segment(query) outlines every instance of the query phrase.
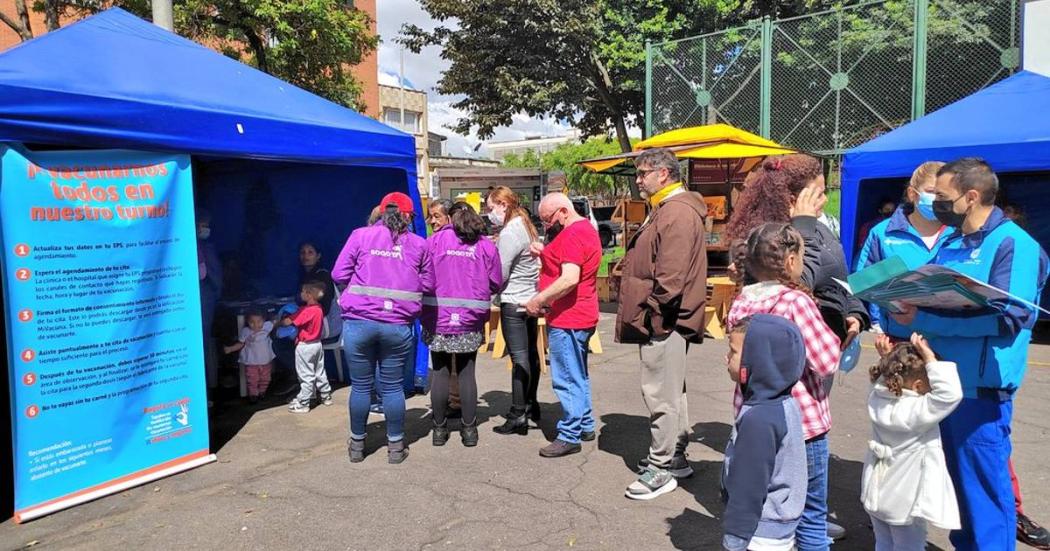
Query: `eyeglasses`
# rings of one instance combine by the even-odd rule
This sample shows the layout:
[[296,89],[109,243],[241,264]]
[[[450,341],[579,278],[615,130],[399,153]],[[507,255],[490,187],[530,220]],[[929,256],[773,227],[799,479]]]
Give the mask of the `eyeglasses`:
[[645,178],[649,174],[661,170],[661,168],[654,168],[646,169],[636,168],[636,171],[638,178]]
[[555,210],[551,215],[546,218],[541,218],[541,222],[546,226],[549,226],[553,224],[553,219],[560,211],[564,209],[564,207]]

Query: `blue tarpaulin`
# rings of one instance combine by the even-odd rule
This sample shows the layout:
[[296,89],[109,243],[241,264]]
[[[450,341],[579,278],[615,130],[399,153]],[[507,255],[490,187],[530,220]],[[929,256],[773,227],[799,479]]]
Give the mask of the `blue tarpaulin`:
[[843,246],[849,259],[855,254],[856,230],[873,214],[879,197],[899,198],[904,182],[921,163],[936,160],[948,162],[962,157],[973,156],[984,158],[1001,177],[1008,202],[1024,206],[1028,220],[1027,228],[1046,248],[1050,241],[1050,209],[1047,205],[1046,184],[1050,183],[1050,103],[1050,78],[1032,72],[1022,71],[987,88],[846,152],[843,162],[841,212]]
[[[193,156],[197,202],[212,212],[212,239],[222,258],[244,274],[232,299],[294,295],[299,268],[297,244],[305,239],[317,242],[323,252],[322,265],[330,267],[351,230],[364,224],[372,208],[389,190],[409,193],[421,214],[414,137],[319,97],[156,26],[122,10],[113,8],[0,53],[0,141],[69,148],[120,149],[187,153]],[[424,233],[424,216],[417,216],[415,230]]]

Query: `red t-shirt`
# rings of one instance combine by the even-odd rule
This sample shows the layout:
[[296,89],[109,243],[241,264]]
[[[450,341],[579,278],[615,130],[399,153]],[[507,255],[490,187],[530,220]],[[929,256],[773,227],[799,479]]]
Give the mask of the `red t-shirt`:
[[323,311],[318,304],[304,306],[291,317],[293,324],[298,328],[297,343],[311,343],[319,340],[323,327],[323,322],[324,316]]
[[550,305],[550,310],[546,315],[548,325],[559,329],[590,329],[596,327],[599,317],[599,307],[596,289],[597,275],[602,255],[602,249],[598,233],[587,219],[581,219],[563,229],[552,242],[545,247],[541,256],[542,265],[539,281],[539,290],[544,290],[560,277],[563,263],[577,264],[581,270],[580,281],[574,289]]

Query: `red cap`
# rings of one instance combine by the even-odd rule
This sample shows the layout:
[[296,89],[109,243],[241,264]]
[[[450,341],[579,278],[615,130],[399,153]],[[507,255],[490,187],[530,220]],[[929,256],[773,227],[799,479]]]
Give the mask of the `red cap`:
[[385,210],[386,207],[391,204],[395,204],[401,213],[406,214],[410,214],[414,212],[414,208],[411,198],[406,194],[399,192],[391,192],[384,196],[379,205],[381,210]]

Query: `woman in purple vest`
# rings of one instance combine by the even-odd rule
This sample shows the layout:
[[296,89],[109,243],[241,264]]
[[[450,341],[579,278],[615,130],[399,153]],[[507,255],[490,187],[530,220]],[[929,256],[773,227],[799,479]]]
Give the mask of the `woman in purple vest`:
[[412,325],[421,314],[423,293],[433,289],[433,276],[425,239],[410,231],[414,213],[412,200],[403,193],[395,192],[386,195],[380,203],[382,214],[378,221],[351,233],[332,270],[333,281],[346,287],[338,302],[342,310],[344,351],[349,367],[351,380],[349,457],[351,462],[363,462],[371,393],[376,383],[375,365],[379,364],[378,385],[386,417],[389,463],[399,464],[407,457],[408,449],[404,441],[405,399],[403,385],[405,360],[415,344]]
[[478,443],[476,411],[477,387],[475,376],[475,363],[477,352],[483,341],[483,328],[489,316],[492,295],[498,292],[502,285],[502,269],[496,245],[482,236],[485,228],[482,218],[466,203],[457,201],[448,212],[450,223],[437,230],[427,241],[435,282],[433,292],[424,294],[422,321],[424,339],[430,348],[434,373],[431,383],[431,396],[434,424],[432,443],[436,446],[443,446],[449,438],[446,420],[450,376],[453,370],[457,373],[462,412],[461,439],[464,446],[471,447]]

